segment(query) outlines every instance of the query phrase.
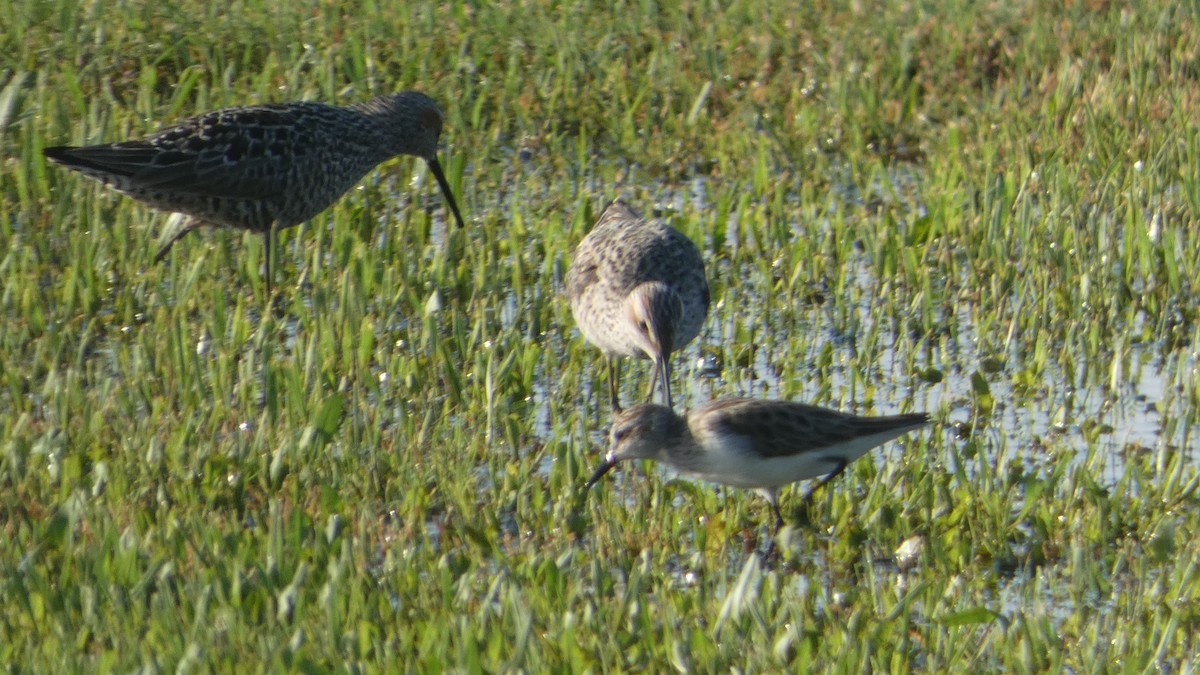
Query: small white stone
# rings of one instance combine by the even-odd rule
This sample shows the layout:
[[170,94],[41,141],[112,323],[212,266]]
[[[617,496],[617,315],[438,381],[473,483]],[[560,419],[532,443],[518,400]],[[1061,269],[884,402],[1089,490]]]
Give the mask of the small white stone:
[[915,535],[905,540],[895,551],[894,556],[895,562],[901,571],[906,571],[916,566],[918,562],[924,546],[924,538],[920,535]]

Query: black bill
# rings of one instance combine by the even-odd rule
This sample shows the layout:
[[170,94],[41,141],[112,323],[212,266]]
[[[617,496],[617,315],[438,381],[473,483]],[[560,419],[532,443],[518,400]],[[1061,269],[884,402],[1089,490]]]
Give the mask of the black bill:
[[436,156],[431,156],[427,161],[429,166],[437,181],[454,215],[459,227],[464,227],[464,221],[454,198],[447,180]]
[[608,460],[599,466],[584,486],[585,491],[589,489],[595,484],[607,473],[616,466],[616,461]]

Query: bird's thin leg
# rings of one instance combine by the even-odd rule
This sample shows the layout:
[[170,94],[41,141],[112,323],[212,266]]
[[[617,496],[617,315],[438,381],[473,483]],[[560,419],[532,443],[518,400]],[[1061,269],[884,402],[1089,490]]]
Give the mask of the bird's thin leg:
[[777,535],[784,526],[784,515],[779,509],[779,488],[762,488],[754,491],[762,495],[770,505],[770,512],[775,513],[775,532]]
[[608,367],[608,376],[610,388],[610,401],[613,413],[621,412],[622,409],[619,402],[618,370],[615,356],[606,356]]
[[811,503],[813,495],[817,490],[828,483],[842,473],[847,466],[847,462],[843,460],[838,460],[838,464],[834,470],[823,478],[807,492],[804,498],[805,503]]
[[[762,555],[762,560],[767,569],[774,569],[780,561],[781,555],[777,543],[777,537],[772,537],[766,550]],[[778,527],[776,534],[778,536]]]
[[182,226],[159,250],[154,257],[154,263],[158,265],[168,254],[173,245],[193,230],[196,229],[196,224],[190,221]]
[[272,223],[263,233],[264,238],[265,260],[266,290],[266,296],[269,303],[272,296],[272,283],[271,264],[274,224]]
[[649,403],[653,402],[654,391],[657,386],[661,386],[666,406],[673,410],[673,399],[670,387],[670,364],[667,355],[663,354],[655,358],[654,363],[654,369],[650,383],[650,387],[647,402]]

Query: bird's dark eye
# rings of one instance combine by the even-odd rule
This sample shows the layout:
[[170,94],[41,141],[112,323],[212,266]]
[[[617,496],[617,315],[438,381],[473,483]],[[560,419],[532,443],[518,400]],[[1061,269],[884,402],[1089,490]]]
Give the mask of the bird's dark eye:
[[612,437],[615,442],[619,442],[628,436],[628,428],[615,428],[612,433]]

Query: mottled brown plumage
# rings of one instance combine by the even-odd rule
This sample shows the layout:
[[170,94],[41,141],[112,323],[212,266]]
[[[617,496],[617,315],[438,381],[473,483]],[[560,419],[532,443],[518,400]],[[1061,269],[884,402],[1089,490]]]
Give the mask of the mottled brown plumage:
[[805,497],[840,474],[847,465],[871,449],[928,423],[929,415],[921,413],[879,417],[864,417],[789,401],[736,398],[711,401],[681,417],[665,406],[639,405],[616,415],[611,432],[611,448],[604,461],[586,485],[590,487],[622,460],[649,459],[667,463],[683,474],[731,486],[756,490],[771,503],[779,527],[783,521],[778,506],[778,488],[800,480],[825,476]]
[[660,384],[667,407],[672,407],[669,354],[685,346],[700,333],[710,305],[709,289],[699,248],[683,234],[666,224],[642,218],[621,200],[609,203],[593,228],[575,250],[566,279],[566,295],[574,317],[585,338],[604,352],[608,365],[611,403],[614,411],[620,410],[616,357],[634,356],[652,359],[655,363],[649,396],[652,400],[655,386]]
[[444,116],[434,101],[423,93],[409,91],[343,107],[311,102],[260,105],[225,109],[194,117],[141,140],[83,147],[46,147],[45,156],[157,209],[185,214],[189,218],[159,251],[154,259],[158,263],[181,237],[203,225],[241,229],[263,234],[266,244],[268,293],[270,288],[270,257],[273,231],[300,224],[329,207],[379,163],[400,154],[414,155],[427,161],[460,227],[464,223],[435,154]]

